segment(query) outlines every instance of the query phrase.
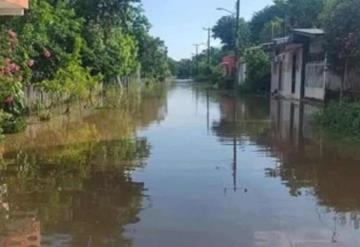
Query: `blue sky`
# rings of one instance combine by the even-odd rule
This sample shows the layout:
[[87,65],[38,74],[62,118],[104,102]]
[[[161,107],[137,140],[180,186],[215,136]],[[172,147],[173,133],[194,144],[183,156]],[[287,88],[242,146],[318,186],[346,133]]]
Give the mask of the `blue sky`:
[[[206,42],[207,33],[201,29],[205,27],[213,26],[216,22],[225,13],[216,10],[217,7],[223,7],[231,10],[235,8],[235,0],[142,0],[146,14],[152,25],[151,33],[159,37],[164,40],[169,49],[169,56],[176,59],[187,58],[194,52],[193,43]],[[241,16],[249,20],[253,13],[272,3],[272,0],[242,0],[241,9]],[[220,43],[217,41],[212,41],[216,46]]]

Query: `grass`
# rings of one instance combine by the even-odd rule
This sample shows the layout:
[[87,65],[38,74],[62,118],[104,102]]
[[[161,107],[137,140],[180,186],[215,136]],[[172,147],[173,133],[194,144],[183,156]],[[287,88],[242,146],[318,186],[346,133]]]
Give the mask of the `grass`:
[[326,106],[323,110],[316,114],[315,119],[316,124],[330,134],[337,137],[349,138],[351,139],[360,140],[360,102],[358,101],[351,102],[345,101],[340,103],[338,102],[332,102]]

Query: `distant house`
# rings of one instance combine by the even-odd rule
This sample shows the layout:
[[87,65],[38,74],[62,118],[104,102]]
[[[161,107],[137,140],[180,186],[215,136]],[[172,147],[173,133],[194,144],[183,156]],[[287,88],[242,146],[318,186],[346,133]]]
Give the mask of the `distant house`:
[[226,77],[234,75],[235,71],[235,60],[236,60],[234,55],[228,55],[224,57],[223,57],[221,65],[222,65],[223,71],[223,76]]
[[[221,64],[223,68],[223,76],[225,77],[234,76],[236,72],[236,59],[234,55],[229,55],[224,57]],[[237,83],[241,84],[245,82],[246,78],[246,63],[244,58],[242,57],[240,57],[238,64],[239,67],[238,70],[239,75],[238,76],[239,82]]]
[[28,0],[0,0],[0,16],[5,16],[22,15],[24,14],[24,10],[28,8],[29,3]]
[[[319,100],[325,100],[328,91],[340,91],[341,82],[341,78],[334,72],[328,69],[327,62],[326,53],[323,46],[324,42],[323,37],[325,32],[321,29],[294,29],[289,36],[278,38],[273,40],[272,53],[272,69],[271,90],[272,94],[280,95],[286,98],[295,99],[299,100],[305,98]],[[345,90],[354,91],[358,90],[360,84],[355,78],[357,72],[353,71],[349,77],[349,81],[345,84]]]

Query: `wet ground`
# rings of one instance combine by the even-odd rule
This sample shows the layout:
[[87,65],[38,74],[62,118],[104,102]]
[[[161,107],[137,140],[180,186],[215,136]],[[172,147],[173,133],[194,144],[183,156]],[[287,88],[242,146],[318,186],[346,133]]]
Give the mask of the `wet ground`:
[[117,100],[116,95],[108,95],[111,100],[100,109],[91,112],[82,110],[70,116],[59,116],[46,123],[33,122],[26,132],[6,137],[0,152],[3,157],[0,173],[0,246],[96,246],[197,247],[201,246],[242,247],[277,247],[360,246],[360,156],[358,144],[347,145],[332,141],[315,131],[311,124],[312,116],[319,106],[259,97],[235,97],[227,92],[215,92],[184,82],[180,82],[165,89],[155,89],[149,92]]

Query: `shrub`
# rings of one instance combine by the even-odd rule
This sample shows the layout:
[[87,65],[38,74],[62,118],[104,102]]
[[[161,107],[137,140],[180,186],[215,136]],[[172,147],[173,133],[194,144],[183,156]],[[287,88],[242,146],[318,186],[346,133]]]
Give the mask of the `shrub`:
[[316,115],[315,118],[317,124],[327,130],[336,135],[340,135],[348,137],[360,138],[360,102],[353,102],[345,101],[340,103],[336,102],[332,102]]
[[0,141],[3,137],[3,130],[2,126],[7,114],[2,110],[0,110]]
[[269,92],[270,86],[271,73],[271,69],[270,58],[267,53],[260,49],[251,50],[247,51],[245,55],[245,59],[247,64],[247,69],[246,80],[242,88],[243,90],[255,93],[260,93]]
[[9,114],[5,114],[2,121],[1,128],[3,129],[3,133],[6,134],[10,134],[17,133],[24,130],[26,127],[26,121],[24,117],[19,117]]

